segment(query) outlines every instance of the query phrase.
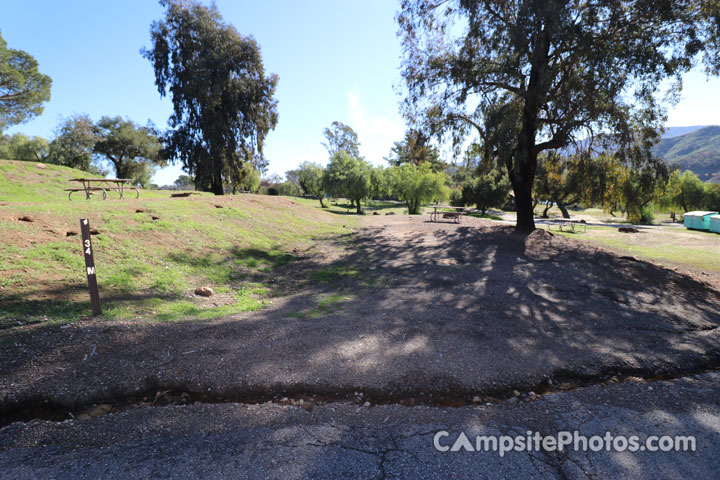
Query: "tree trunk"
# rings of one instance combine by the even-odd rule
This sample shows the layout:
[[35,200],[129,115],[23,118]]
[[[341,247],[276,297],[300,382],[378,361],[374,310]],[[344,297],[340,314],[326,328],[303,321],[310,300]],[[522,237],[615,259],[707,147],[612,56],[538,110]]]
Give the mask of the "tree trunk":
[[224,195],[224,188],[222,180],[222,178],[218,175],[214,176],[213,175],[212,192],[216,195]]
[[537,165],[538,150],[536,144],[536,135],[538,128],[538,117],[543,104],[543,99],[548,91],[550,83],[548,72],[550,41],[553,30],[557,23],[558,11],[563,8],[560,2],[540,2],[544,7],[542,12],[543,24],[534,41],[532,48],[530,73],[527,87],[523,96],[524,101],[517,147],[512,158],[505,160],[508,167],[510,179],[515,196],[517,215],[516,232],[528,234],[535,230],[533,200],[532,191]]
[[561,210],[563,218],[568,219],[570,218],[569,212],[568,212],[567,208],[564,203],[561,202],[557,202],[557,205],[560,210]]
[[524,113],[523,126],[519,135],[518,147],[516,154],[508,167],[509,176],[515,197],[517,219],[515,232],[528,234],[535,230],[532,191],[537,164],[537,154],[535,150],[536,120],[537,112],[527,106]]
[[327,208],[324,203],[323,200],[323,196],[321,195],[319,195],[318,198],[320,202],[321,206],[321,208]]
[[112,162],[115,167],[116,173],[116,178],[121,179],[127,178],[128,176],[126,172],[126,166],[124,161],[122,157],[116,159],[110,158]]
[[357,209],[356,212],[357,214],[361,214],[363,213],[362,211],[361,202],[360,200],[356,200]]
[[552,208],[553,204],[551,201],[550,203],[546,204],[546,206],[542,214],[542,218],[546,218],[550,217],[548,215],[549,210]]
[[531,188],[522,183],[513,182],[513,190],[515,194],[517,218],[515,230],[519,233],[526,233],[528,234],[535,230],[534,218],[534,214],[532,206],[532,193]]

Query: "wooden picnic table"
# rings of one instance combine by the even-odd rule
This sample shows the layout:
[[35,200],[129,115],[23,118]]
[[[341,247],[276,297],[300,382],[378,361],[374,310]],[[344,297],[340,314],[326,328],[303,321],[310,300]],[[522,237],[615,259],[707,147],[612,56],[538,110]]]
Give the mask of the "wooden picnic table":
[[586,222],[582,220],[560,219],[553,222],[548,222],[548,230],[551,231],[553,230],[553,226],[561,232],[568,231],[574,233],[578,232],[581,233],[586,231],[587,227]]
[[82,188],[68,188],[64,190],[69,192],[68,199],[71,200],[72,193],[80,191],[84,191],[88,201],[92,194],[98,192],[102,192],[102,198],[107,199],[107,190],[116,191],[119,193],[121,199],[125,199],[125,191],[129,189],[134,189],[136,193],[136,198],[139,198],[139,189],[133,185],[133,179],[119,179],[97,178],[74,178],[69,181],[82,183]]
[[[433,208],[433,212],[430,213],[430,221],[435,222],[442,218],[453,219],[456,223],[460,223],[463,214],[466,209],[465,207],[458,207],[443,205],[429,205]],[[446,211],[439,211],[444,208]],[[455,211],[447,211],[448,209]]]

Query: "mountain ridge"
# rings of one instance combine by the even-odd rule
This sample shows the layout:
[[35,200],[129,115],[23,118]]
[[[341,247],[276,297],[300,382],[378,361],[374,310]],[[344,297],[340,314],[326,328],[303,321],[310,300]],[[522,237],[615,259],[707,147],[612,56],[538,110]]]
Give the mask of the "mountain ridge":
[[710,125],[708,126],[678,127],[669,127],[663,135],[659,143],[652,148],[653,153],[662,158],[671,165],[675,165],[684,170],[691,170],[702,180],[720,183],[720,125]]

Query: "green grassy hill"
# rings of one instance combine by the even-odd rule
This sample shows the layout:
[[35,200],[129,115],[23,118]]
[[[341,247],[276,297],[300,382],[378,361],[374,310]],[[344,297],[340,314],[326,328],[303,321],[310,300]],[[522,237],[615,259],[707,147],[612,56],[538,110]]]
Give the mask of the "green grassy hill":
[[[142,192],[139,199],[121,200],[112,192],[106,201],[96,197],[88,201],[80,197],[69,202],[64,191],[69,178],[88,174],[63,167],[48,166],[39,169],[35,163],[0,161],[0,282],[0,331],[8,325],[71,321],[89,315],[89,302],[79,230],[80,219],[87,217],[96,233],[92,236],[105,319],[145,318],[164,320],[206,319],[261,308],[270,302],[273,292],[279,288],[273,272],[294,261],[319,238],[349,232],[345,227],[353,221],[348,217],[322,211],[312,202],[303,202],[288,198],[252,195],[222,196],[201,195],[184,198],[169,198],[169,192]],[[200,286],[211,286],[216,294],[209,298],[195,296],[194,289]]]
[[720,183],[720,126],[708,126],[686,134],[662,139],[659,144],[654,147],[653,153],[665,159],[668,163],[678,165],[684,170],[691,170],[703,181],[709,180]]
[[89,177],[88,172],[60,166],[33,162],[14,161],[0,160],[0,201],[27,202],[52,200],[57,200],[68,194],[62,190],[74,186],[68,179],[75,178]]
[[[62,166],[33,162],[0,160],[0,202],[37,202],[67,200],[67,193],[63,189],[81,187],[81,183],[69,181],[74,178],[94,178],[95,176],[88,172]],[[169,191],[145,190],[141,193],[144,198],[161,198],[171,196]],[[72,199],[83,199],[82,194],[74,193]],[[109,192],[110,197],[116,196],[116,193]]]

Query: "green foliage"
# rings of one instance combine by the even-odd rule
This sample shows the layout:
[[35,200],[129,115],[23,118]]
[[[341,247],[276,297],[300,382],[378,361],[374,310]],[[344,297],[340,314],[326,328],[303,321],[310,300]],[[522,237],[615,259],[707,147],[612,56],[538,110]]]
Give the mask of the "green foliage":
[[28,137],[20,133],[16,133],[11,136],[4,135],[0,137],[0,159],[44,162],[48,154],[49,145],[47,140],[38,136]]
[[267,164],[263,156],[264,139],[277,122],[277,102],[274,97],[278,79],[276,75],[266,76],[259,47],[253,38],[240,35],[231,25],[225,24],[215,6],[207,7],[194,0],[160,0],[166,11],[164,19],[154,22],[151,28],[152,50],[143,50],[143,55],[153,64],[158,90],[162,96],[171,93],[174,110],[169,122],[172,129],[167,138],[168,157],[181,160],[187,172],[194,176],[196,188],[222,195],[228,180],[237,183],[241,180],[243,164],[250,163],[262,171]]
[[652,156],[648,150],[643,148],[637,150],[634,154],[644,157],[621,165],[622,174],[619,179],[619,190],[627,218],[632,223],[650,223],[652,212],[650,206],[659,201],[662,197],[669,178],[668,166],[662,160]]
[[245,191],[248,191],[256,194],[260,186],[261,180],[261,174],[257,169],[253,167],[245,176],[241,184]]
[[110,161],[115,171],[115,178],[131,179],[134,184],[148,189],[156,166],[164,167],[167,163],[162,156],[162,145],[159,138],[155,135],[151,129],[137,126],[131,121],[124,121],[119,117],[113,118],[103,117],[96,126],[96,133],[98,140],[95,145],[93,151],[96,155],[101,155]]
[[390,175],[388,171],[382,167],[371,167],[370,176],[370,191],[369,196],[373,199],[388,199],[392,194],[392,185]]
[[144,186],[149,185],[154,166],[165,166],[166,162],[162,155],[162,144],[152,127],[142,127],[129,120],[125,120],[118,116],[114,117],[103,116],[95,126],[95,133],[97,140],[93,148],[93,152],[104,156],[114,165],[116,178],[128,178],[133,179],[135,183]]
[[705,185],[705,189],[703,199],[703,208],[707,210],[720,212],[720,184],[707,182]]
[[461,195],[461,204],[466,205],[475,204],[481,211],[484,216],[486,213],[487,209],[495,207],[500,208],[507,202],[509,193],[511,187],[506,173],[499,168],[494,168],[489,171],[481,174],[463,184]]
[[194,185],[191,177],[183,174],[184,175],[179,175],[179,177],[175,180],[174,184],[177,189],[184,190],[194,190]]
[[395,142],[387,159],[388,163],[393,166],[399,166],[406,163],[410,163],[416,165],[420,165],[424,163],[429,163],[434,172],[443,171],[446,165],[439,158],[439,153],[436,147],[429,144],[429,138],[421,132],[417,130],[408,130],[403,141]]
[[297,170],[298,181],[304,193],[316,197],[320,202],[322,208],[326,208],[323,200],[326,193],[325,187],[323,179],[324,170],[322,166],[316,163],[308,162],[303,162]]
[[299,177],[299,173],[297,169],[291,170],[285,172],[286,181],[294,185],[294,190],[298,193],[295,195],[301,195],[303,191],[300,182]]
[[50,93],[52,81],[49,76],[41,74],[38,70],[38,63],[31,55],[24,51],[7,48],[7,43],[0,35],[0,132],[8,126],[23,123],[42,113],[44,103],[50,100]]
[[328,165],[323,174],[323,184],[327,193],[335,197],[344,197],[350,199],[352,203],[355,203],[357,213],[362,213],[361,201],[369,197],[370,191],[371,166],[361,158],[356,158],[351,156],[344,150],[340,150],[332,156]]
[[449,198],[449,204],[452,206],[461,207],[467,205],[463,197],[463,192],[462,187],[458,188],[451,188],[448,198]]
[[429,163],[424,163],[418,166],[411,163],[407,163],[397,167],[391,167],[388,171],[392,181],[393,191],[399,199],[403,200],[407,205],[409,214],[419,214],[421,206],[432,201],[439,201],[447,197],[448,190],[445,184],[445,174],[442,172],[433,172]]
[[585,193],[585,182],[588,174],[587,164],[593,161],[592,156],[578,154],[564,157],[554,150],[539,157],[535,180],[534,189],[537,200],[546,202],[546,207],[542,216],[546,219],[549,208],[555,203],[561,211],[564,218],[570,217],[566,206],[579,202]]
[[691,171],[687,170],[681,174],[679,170],[675,170],[671,174],[667,184],[665,194],[661,200],[660,205],[669,209],[674,212],[677,209],[682,209],[682,213],[702,208],[705,192],[705,188],[701,180]]
[[91,170],[93,155],[93,149],[98,139],[96,133],[95,125],[89,116],[85,114],[77,114],[61,120],[56,132],[56,136],[50,144],[47,161],[54,164],[87,171]]
[[300,196],[301,192],[299,186],[293,182],[289,181],[285,181],[275,185],[275,189],[276,188],[279,195],[288,196]]
[[344,151],[352,157],[356,158],[360,157],[358,136],[356,132],[349,126],[335,120],[328,129],[327,127],[323,133],[327,140],[327,143],[323,143],[331,157],[340,152]]
[[[573,2],[453,0],[439,3],[428,0],[403,0],[398,18],[404,53],[403,74],[408,93],[404,107],[406,116],[422,124],[423,129],[439,136],[450,135],[455,145],[461,145],[470,132],[479,135],[486,158],[498,157],[508,170],[518,206],[517,231],[528,232],[534,229],[532,191],[538,155],[545,150],[561,149],[590,132],[607,132],[607,140],[623,163],[643,158],[633,153],[635,143],[650,148],[665,118],[656,92],[665,79],[688,70],[706,47],[709,54],[715,50],[712,37],[717,11],[715,0],[694,1],[600,0]],[[679,86],[674,84],[669,89],[676,94]]]

